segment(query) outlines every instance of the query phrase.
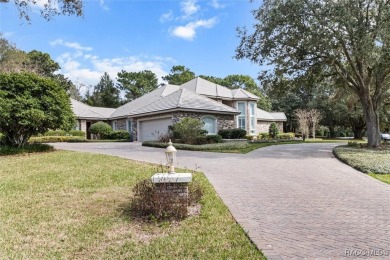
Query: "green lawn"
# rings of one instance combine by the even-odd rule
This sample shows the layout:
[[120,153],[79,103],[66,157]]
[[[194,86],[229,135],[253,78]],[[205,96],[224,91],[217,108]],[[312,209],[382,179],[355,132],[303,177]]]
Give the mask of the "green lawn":
[[[275,145],[296,144],[300,144],[304,143],[302,140],[278,140],[280,141],[259,142],[255,142],[251,143],[247,142],[232,142],[211,144],[197,145],[190,145],[186,144],[174,143],[175,148],[179,150],[187,150],[208,152],[231,153],[245,154],[257,149],[269,146]],[[349,140],[331,139],[306,139],[305,143],[346,143]],[[161,148],[166,148],[168,144],[160,142],[154,141],[146,141],[141,144],[147,146]]]
[[334,154],[341,160],[347,164],[365,173],[367,173],[371,176],[384,182],[390,184],[390,147],[385,146],[382,150],[363,148],[358,148],[352,147],[342,146],[334,148]]
[[142,223],[132,218],[127,214],[132,196],[132,188],[136,182],[148,178],[159,169],[156,165],[141,163],[109,156],[60,151],[48,153],[7,157],[0,157],[0,259],[166,259],[263,259],[262,255],[250,241],[202,174],[198,173],[194,174],[194,180],[200,183],[205,193],[201,203],[202,207],[200,215],[188,218],[178,223]]

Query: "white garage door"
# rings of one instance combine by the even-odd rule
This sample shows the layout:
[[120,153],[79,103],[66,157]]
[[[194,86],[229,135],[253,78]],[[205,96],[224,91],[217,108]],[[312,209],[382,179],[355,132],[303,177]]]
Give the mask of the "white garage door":
[[158,139],[159,135],[164,134],[168,131],[168,126],[173,124],[171,118],[164,118],[162,119],[157,119],[144,121],[140,121],[139,134],[139,141],[143,141],[156,140]]

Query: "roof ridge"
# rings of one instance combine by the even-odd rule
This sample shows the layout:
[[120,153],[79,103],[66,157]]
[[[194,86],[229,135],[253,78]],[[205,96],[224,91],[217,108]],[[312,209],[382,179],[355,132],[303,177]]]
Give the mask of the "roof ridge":
[[179,107],[181,107],[182,102],[183,94],[184,89],[180,89],[179,91],[181,91],[177,105]]
[[[101,117],[108,118],[106,115],[100,113],[93,109],[95,108],[99,108],[114,109],[114,113],[116,109],[115,108],[99,107],[91,106],[75,99],[71,98],[70,99],[77,102],[78,103],[82,104],[84,106],[83,111],[87,111],[86,110],[93,113],[100,115]],[[112,112],[110,115],[111,116]]]
[[201,97],[201,98],[210,100],[210,101],[219,105],[227,107],[231,109],[233,109],[237,111],[238,110],[234,108],[224,104],[211,98],[205,96],[197,93],[187,89],[185,90],[188,91],[191,93]]

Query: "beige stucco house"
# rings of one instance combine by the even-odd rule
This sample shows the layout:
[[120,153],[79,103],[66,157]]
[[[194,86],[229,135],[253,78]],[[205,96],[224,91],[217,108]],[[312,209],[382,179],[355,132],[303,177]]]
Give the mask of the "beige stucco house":
[[92,123],[99,121],[104,121],[112,125],[114,130],[125,130],[131,132],[134,140],[142,141],[158,139],[158,136],[167,132],[168,126],[176,123],[185,117],[189,117],[198,118],[204,122],[204,127],[208,134],[217,134],[220,129],[242,128],[246,130],[249,135],[256,135],[261,132],[268,132],[269,125],[273,122],[277,123],[281,132],[283,131],[283,122],[287,121],[284,113],[272,113],[257,108],[256,103],[260,98],[242,89],[236,89],[232,90],[198,77],[190,81],[179,86],[175,85],[165,85],[116,109],[92,107],[75,100],[71,100],[73,109],[78,121],[76,128],[85,131],[87,138],[91,138],[88,129]]

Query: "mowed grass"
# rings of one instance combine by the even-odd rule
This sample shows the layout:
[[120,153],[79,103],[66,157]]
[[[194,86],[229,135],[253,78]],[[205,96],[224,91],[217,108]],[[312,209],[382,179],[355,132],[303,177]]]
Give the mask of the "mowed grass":
[[380,150],[376,149],[360,148],[343,146],[334,148],[334,154],[341,160],[347,164],[377,179],[386,183],[390,184],[390,147],[386,146]]
[[157,170],[158,166],[102,155],[60,151],[49,153],[14,157],[0,157],[0,259],[166,259],[263,259],[262,255],[250,241],[202,174],[198,173],[194,174],[194,180],[200,183],[204,191],[201,214],[197,216],[190,217],[178,223],[152,223],[146,224],[134,219],[127,213],[132,195],[132,188],[136,182],[151,177]]

